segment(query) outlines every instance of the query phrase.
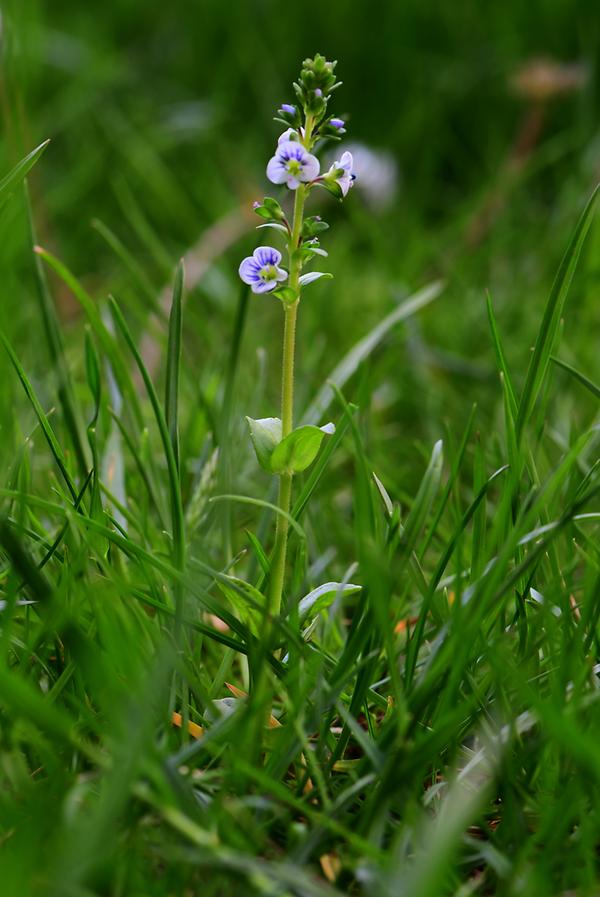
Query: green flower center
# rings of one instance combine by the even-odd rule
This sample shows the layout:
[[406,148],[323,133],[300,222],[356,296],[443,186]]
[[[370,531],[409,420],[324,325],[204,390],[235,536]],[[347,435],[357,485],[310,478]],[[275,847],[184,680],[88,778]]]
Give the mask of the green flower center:
[[290,159],[287,164],[287,169],[289,173],[293,176],[298,177],[302,171],[302,167],[299,161],[294,159]]
[[277,279],[277,271],[275,265],[269,265],[262,268],[260,274],[261,279],[265,282],[269,282]]

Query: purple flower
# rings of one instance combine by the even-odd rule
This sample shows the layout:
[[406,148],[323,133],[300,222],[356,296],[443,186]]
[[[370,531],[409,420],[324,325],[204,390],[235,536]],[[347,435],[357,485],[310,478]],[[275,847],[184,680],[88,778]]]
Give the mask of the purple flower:
[[333,118],[329,121],[329,125],[337,129],[340,129],[345,127],[345,122],[341,119]]
[[245,258],[239,266],[239,275],[243,282],[249,285],[254,293],[264,293],[274,290],[280,282],[286,280],[288,273],[278,267],[282,257],[280,252],[272,247],[264,246],[255,250],[252,256]]
[[290,104],[282,104],[280,108],[281,110],[282,111],[291,115],[295,115],[296,113],[296,107]]
[[353,158],[351,153],[347,151],[342,154],[341,159],[334,162],[326,176],[334,180],[339,186],[344,197],[346,196],[355,179],[355,176],[352,171],[353,163]]
[[289,140],[279,143],[274,157],[269,161],[266,171],[267,176],[271,182],[278,184],[286,183],[290,189],[295,190],[303,182],[313,181],[319,175],[319,164],[318,159],[307,151],[299,142]]

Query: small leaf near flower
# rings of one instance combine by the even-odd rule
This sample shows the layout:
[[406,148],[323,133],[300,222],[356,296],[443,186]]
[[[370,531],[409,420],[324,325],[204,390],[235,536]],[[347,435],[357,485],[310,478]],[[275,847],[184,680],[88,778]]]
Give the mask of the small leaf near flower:
[[246,417],[257,459],[262,468],[271,473],[271,457],[275,448],[281,441],[282,427],[281,420],[277,418],[254,419]]
[[319,216],[313,216],[306,219],[303,224],[302,235],[304,239],[314,237],[328,229],[329,227],[328,223],[320,218]]
[[315,186],[320,186],[324,188],[338,200],[342,200],[344,195],[341,188],[338,183],[334,180],[329,180],[324,178],[315,182]]
[[295,290],[290,287],[284,287],[274,291],[272,295],[280,299],[283,303],[288,305],[293,303],[297,300],[298,296]]
[[257,226],[257,229],[268,228],[272,228],[284,233],[287,237],[288,233],[288,229],[284,225],[271,221]]
[[300,251],[303,264],[308,261],[316,255],[323,257],[327,257],[328,253],[320,247],[319,241],[316,238],[308,241],[302,244]]
[[283,220],[285,216],[281,207],[278,201],[271,197],[265,196],[261,204],[260,202],[255,202],[253,206],[254,213],[267,220]]
[[303,275],[299,278],[299,282],[301,286],[305,286],[321,278],[332,279],[333,277],[332,273],[322,272],[311,272]]
[[270,460],[271,471],[275,473],[295,473],[302,472],[315,460],[325,435],[330,435],[335,432],[335,426],[330,423],[321,428],[310,425],[301,426],[280,441],[273,451]]

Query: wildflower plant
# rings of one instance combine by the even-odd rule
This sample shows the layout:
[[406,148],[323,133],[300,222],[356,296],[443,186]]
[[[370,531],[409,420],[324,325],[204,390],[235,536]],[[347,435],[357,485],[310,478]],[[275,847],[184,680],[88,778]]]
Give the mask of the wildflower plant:
[[240,263],[239,276],[256,294],[267,293],[280,301],[284,314],[284,324],[281,381],[281,414],[279,418],[247,419],[257,458],[262,468],[279,478],[278,511],[268,597],[268,610],[275,616],[280,612],[285,572],[293,475],[307,469],[316,458],[323,439],[336,430],[331,422],[319,427],[308,425],[293,428],[295,338],[297,315],[304,288],[321,278],[332,278],[330,273],[314,270],[302,272],[314,259],[328,256],[320,243],[321,234],[328,230],[328,224],[318,215],[305,216],[305,206],[311,192],[319,186],[341,201],[346,197],[354,181],[352,154],[345,152],[324,175],[320,173],[319,150],[326,142],[338,140],[345,132],[344,121],[331,115],[329,109],[330,99],[340,84],[335,75],[336,63],[319,54],[303,62],[299,79],[294,85],[297,104],[282,104],[275,119],[286,126],[267,165],[266,176],[273,184],[283,185],[294,194],[293,213],[290,219],[277,199],[268,197],[254,204],[254,211],[265,221],[257,227],[272,230],[283,240],[288,264],[287,270],[280,266],[282,256],[278,248],[262,246]]

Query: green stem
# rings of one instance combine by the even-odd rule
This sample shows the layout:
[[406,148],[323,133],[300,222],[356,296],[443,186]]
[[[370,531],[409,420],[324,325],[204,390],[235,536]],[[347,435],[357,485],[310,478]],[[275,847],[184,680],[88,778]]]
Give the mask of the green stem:
[[[284,306],[285,318],[283,345],[281,393],[281,405],[282,439],[293,431],[294,372],[296,324],[299,299],[299,280],[301,268],[301,260],[297,251],[300,247],[306,189],[303,184],[296,190],[292,231],[288,248],[290,269],[289,284],[298,297],[294,302]],[[285,573],[289,524],[287,517],[283,515],[277,515],[275,542],[272,562],[269,595],[269,611],[275,617],[280,614]],[[290,511],[292,486],[292,474],[285,473],[280,475],[278,501],[278,507],[288,515]]]

